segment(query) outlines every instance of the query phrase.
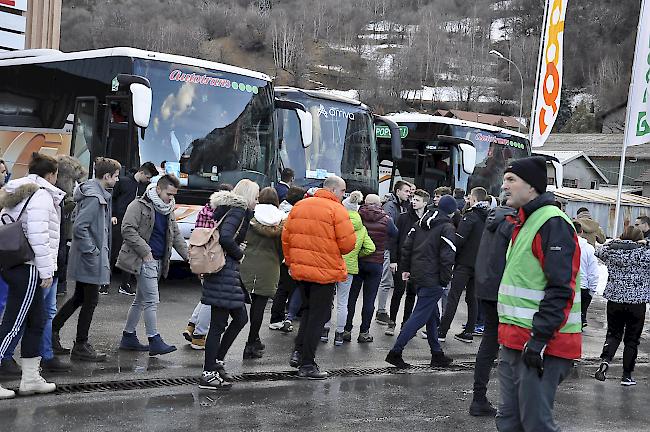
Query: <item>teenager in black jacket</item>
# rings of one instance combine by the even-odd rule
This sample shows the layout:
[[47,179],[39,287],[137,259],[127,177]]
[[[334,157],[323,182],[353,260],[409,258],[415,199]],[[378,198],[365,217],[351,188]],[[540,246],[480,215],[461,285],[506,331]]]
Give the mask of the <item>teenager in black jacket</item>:
[[391,241],[390,254],[390,269],[392,273],[396,273],[398,276],[394,278],[394,289],[391,300],[390,307],[390,317],[385,334],[390,336],[394,335],[397,316],[402,298],[406,292],[402,325],[408,321],[414,306],[416,293],[413,284],[405,283],[400,276],[402,272],[398,265],[401,254],[401,250],[412,227],[424,215],[430,196],[427,192],[421,189],[417,189],[414,193],[411,203],[411,208],[405,213],[400,214],[395,222],[398,229],[398,236]]
[[465,291],[465,300],[467,304],[468,314],[465,331],[454,336],[458,340],[468,343],[473,342],[473,333],[477,316],[477,307],[474,289],[474,266],[489,207],[487,191],[481,187],[473,188],[470,194],[470,207],[465,213],[458,226],[454,241],[457,250],[453,278],[445,309],[438,332],[439,340],[444,341],[455,315],[462,292]]
[[450,217],[456,210],[456,202],[450,195],[441,197],[436,211],[428,211],[418,223],[411,229],[403,247],[400,265],[402,270],[402,280],[410,281],[416,286],[418,298],[414,309],[409,319],[403,326],[394,346],[385,358],[387,362],[401,368],[410,366],[402,359],[402,352],[406,345],[415,335],[419,329],[426,324],[428,340],[432,355],[431,366],[446,366],[453,362],[451,358],[445,356],[437,338],[437,328],[439,321],[438,308],[437,304],[442,295],[443,287],[447,285],[451,278],[456,248],[453,242],[454,230]]
[[498,293],[506,262],[506,254],[514,228],[517,214],[515,209],[505,206],[500,206],[489,211],[475,262],[475,284],[476,296],[484,313],[485,327],[476,359],[474,376],[473,399],[468,412],[474,416],[492,416],[496,415],[496,410],[487,399],[487,387],[492,366],[497,357],[499,347],[498,340],[498,313],[497,309]]

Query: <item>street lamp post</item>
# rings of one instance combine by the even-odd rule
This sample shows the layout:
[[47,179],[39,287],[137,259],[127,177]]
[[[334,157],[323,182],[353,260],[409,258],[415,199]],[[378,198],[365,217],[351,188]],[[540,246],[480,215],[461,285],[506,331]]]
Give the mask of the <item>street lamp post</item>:
[[523,77],[520,70],[516,64],[510,59],[504,56],[503,54],[496,50],[492,50],[488,53],[508,62],[514,66],[518,73],[520,77],[521,88],[520,91],[519,117],[518,122],[518,131],[521,132],[521,123],[523,104],[523,94],[524,90]]

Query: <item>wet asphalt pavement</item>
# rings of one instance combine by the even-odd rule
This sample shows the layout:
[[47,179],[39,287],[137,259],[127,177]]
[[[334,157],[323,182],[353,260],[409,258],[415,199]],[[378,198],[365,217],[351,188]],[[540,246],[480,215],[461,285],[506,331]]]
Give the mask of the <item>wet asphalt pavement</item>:
[[[0,431],[66,431],[287,430],[360,430],[391,431],[399,429],[416,431],[434,429],[444,431],[495,430],[493,419],[471,417],[467,414],[472,388],[472,365],[480,337],[472,344],[464,344],[449,337],[443,348],[461,366],[448,371],[423,368],[397,373],[370,369],[387,367],[384,358],[396,338],[383,335],[384,328],[373,322],[371,329],[376,341],[369,344],[357,344],[355,328],[352,343],[336,348],[331,341],[319,346],[317,360],[323,370],[335,370],[346,375],[319,382],[298,380],[284,373],[275,380],[267,380],[260,376],[238,383],[228,392],[200,391],[194,384],[145,389],[47,395],[0,401]],[[51,381],[62,384],[185,377],[198,377],[202,369],[203,352],[192,350],[180,334],[200,295],[200,285],[183,280],[174,280],[162,285],[159,313],[159,330],[165,340],[178,346],[178,352],[151,359],[146,353],[121,352],[117,349],[127,311],[133,298],[118,294],[115,286],[109,296],[101,296],[91,331],[91,344],[109,354],[108,362],[98,364],[73,363],[73,372],[47,376]],[[556,401],[556,418],[564,431],[646,431],[650,429],[650,410],[646,409],[650,394],[647,333],[639,348],[639,364],[635,373],[638,385],[627,389],[619,385],[621,349],[605,384],[591,378],[604,338],[604,300],[596,298],[590,310],[590,325],[584,333],[584,360],[560,387]],[[232,348],[226,360],[228,370],[236,374],[291,371],[287,363],[296,331],[288,335],[268,329],[269,303],[261,336],[267,347],[264,359],[243,361],[241,356],[248,330],[247,326]],[[429,360],[429,349],[425,340],[417,338],[410,343],[403,355],[408,362],[425,365]],[[76,324],[76,314],[61,332],[63,346],[71,346]],[[465,308],[462,302],[449,335],[459,331]],[[493,378],[488,395],[494,403],[498,397],[497,384]],[[4,387],[15,388],[19,381],[0,378]],[[374,373],[355,377],[351,369]]]

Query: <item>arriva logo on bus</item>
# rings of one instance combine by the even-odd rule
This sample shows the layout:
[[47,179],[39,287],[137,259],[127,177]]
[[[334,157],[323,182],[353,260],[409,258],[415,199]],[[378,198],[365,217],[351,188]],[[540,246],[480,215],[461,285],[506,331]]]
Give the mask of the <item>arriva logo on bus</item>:
[[544,105],[541,108],[538,115],[539,131],[543,136],[550,124],[546,121],[548,109],[552,111],[551,118],[555,118],[559,109],[559,95],[561,88],[561,80],[558,65],[562,58],[562,44],[560,38],[560,34],[564,32],[564,19],[566,4],[566,0],[553,0],[549,16],[548,33],[544,49],[545,69],[542,84],[542,89]]

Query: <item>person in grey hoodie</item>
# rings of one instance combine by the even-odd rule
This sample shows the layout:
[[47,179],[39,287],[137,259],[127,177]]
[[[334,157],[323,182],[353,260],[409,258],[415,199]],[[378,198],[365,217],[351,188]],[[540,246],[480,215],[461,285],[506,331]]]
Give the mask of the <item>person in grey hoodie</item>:
[[60,330],[77,309],[81,308],[78,320],[76,340],[70,358],[82,361],[105,361],[106,354],[96,352],[87,339],[94,312],[98,299],[100,285],[110,284],[111,216],[111,195],[108,189],[113,188],[119,179],[120,163],[110,158],[96,158],[94,166],[94,178],[79,185],[75,190],[73,195],[76,205],[68,268],[69,277],[76,282],[74,295],[63,305],[55,317],[52,326],[52,344],[55,353],[64,353],[68,351],[61,346],[59,335]]

